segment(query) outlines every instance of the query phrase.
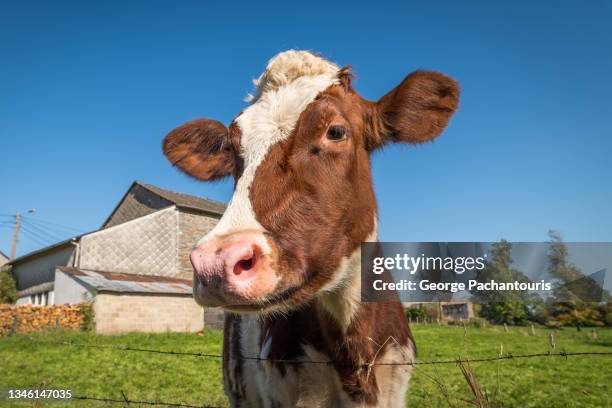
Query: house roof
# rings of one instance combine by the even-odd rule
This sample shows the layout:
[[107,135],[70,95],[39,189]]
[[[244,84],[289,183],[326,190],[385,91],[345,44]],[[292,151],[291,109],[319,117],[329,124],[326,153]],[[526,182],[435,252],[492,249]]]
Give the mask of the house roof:
[[9,259],[9,257],[0,250],[0,259],[2,258]]
[[85,269],[78,269],[73,267],[57,266],[56,269],[70,276],[77,281],[85,286],[100,292],[125,293],[144,293],[167,294],[190,296],[192,293],[192,281],[184,279],[150,275],[140,275],[121,273],[89,270]]
[[9,265],[15,265],[20,263],[25,260],[32,259],[36,257],[73,244],[77,242],[81,237],[83,235],[78,235],[56,243],[51,245],[28,253],[12,260],[7,263]]
[[136,183],[158,195],[172,202],[177,206],[192,209],[214,213],[219,215],[223,214],[226,208],[226,204],[210,199],[167,190],[153,185],[142,183],[136,180]]
[[194,196],[165,189],[138,181],[134,181],[121,199],[102,225],[106,226],[122,205],[130,193],[137,186],[147,190],[176,206],[182,208],[205,212],[220,216],[224,213],[226,206],[224,203],[201,197]]
[[[106,225],[125,199],[130,191],[137,185],[152,192],[157,195],[170,202],[178,207],[215,214],[221,216],[225,210],[226,205],[220,202],[204,198],[176,192],[168,190],[155,186],[137,181],[134,181],[130,187],[106,220],[103,225]],[[26,254],[7,262],[8,265],[15,265],[24,261],[66,246],[76,242],[83,236],[95,231],[90,232],[78,235]]]

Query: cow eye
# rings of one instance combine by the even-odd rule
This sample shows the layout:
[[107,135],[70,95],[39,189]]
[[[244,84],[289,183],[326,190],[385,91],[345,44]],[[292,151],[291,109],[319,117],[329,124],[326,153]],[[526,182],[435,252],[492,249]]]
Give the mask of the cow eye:
[[326,135],[328,140],[336,142],[346,139],[347,135],[347,131],[345,127],[341,126],[331,126],[328,130]]

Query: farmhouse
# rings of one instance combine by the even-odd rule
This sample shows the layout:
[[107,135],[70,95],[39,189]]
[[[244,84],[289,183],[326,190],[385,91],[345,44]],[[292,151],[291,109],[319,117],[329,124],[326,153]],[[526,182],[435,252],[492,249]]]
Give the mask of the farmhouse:
[[[206,199],[178,193],[135,181],[103,224],[99,230],[74,237],[15,259],[9,263],[17,284],[18,296],[17,304],[49,305],[54,304],[71,304],[94,300],[97,331],[103,333],[138,331],[199,331],[205,326],[204,310],[192,300],[192,270],[188,255],[196,241],[216,224],[226,208],[224,204]],[[221,316],[217,310],[206,310],[207,325],[218,326]]]
[[475,316],[473,304],[471,301],[465,300],[447,300],[449,301],[427,302],[402,302],[404,308],[415,308],[429,311],[430,316],[434,314],[439,321],[444,322],[469,319]]

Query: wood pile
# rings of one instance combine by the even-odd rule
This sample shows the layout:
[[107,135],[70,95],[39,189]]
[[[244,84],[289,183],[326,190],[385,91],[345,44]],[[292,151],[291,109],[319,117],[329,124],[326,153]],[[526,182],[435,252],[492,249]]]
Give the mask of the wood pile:
[[19,306],[11,305],[0,305],[0,336],[4,336],[19,333],[28,333],[47,330],[56,328],[71,329],[82,329],[85,319],[86,308],[90,308],[90,304],[80,304],[78,305],[54,305],[46,306],[24,305]]

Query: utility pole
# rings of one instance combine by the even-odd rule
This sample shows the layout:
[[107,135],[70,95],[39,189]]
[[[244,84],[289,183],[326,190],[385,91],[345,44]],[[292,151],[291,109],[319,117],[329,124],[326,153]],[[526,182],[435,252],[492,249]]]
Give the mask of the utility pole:
[[[22,217],[20,213],[16,213],[18,214],[15,214],[15,226],[14,230],[11,250],[9,255],[10,259],[11,260],[15,259],[16,253],[17,243],[19,239],[19,235],[21,226],[21,217]],[[33,213],[37,210],[33,209],[29,209],[27,213]]]
[[18,241],[21,224],[21,214],[17,213],[15,216],[15,226],[13,236],[12,245],[10,253],[10,260],[11,260],[15,259],[17,243]]

